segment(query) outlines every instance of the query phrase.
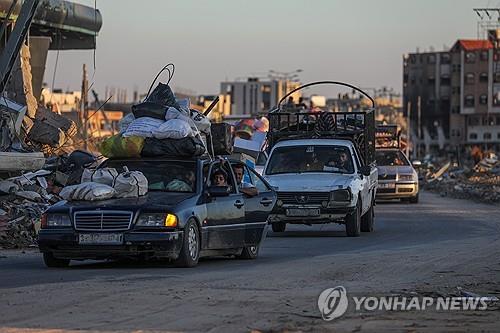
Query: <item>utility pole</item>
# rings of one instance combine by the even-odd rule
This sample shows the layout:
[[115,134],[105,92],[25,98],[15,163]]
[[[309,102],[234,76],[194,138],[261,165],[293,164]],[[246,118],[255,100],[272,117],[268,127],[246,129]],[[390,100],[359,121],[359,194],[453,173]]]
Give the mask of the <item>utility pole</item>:
[[88,91],[88,84],[87,75],[86,64],[83,64],[82,86],[81,95],[81,108],[80,112],[82,128],[82,133],[84,144],[84,149],[87,150],[88,148]]
[[[410,136],[411,130],[410,132],[411,124],[411,101],[409,101],[407,105],[407,139],[406,156],[409,156],[410,147],[411,141]],[[415,146],[413,150],[413,155],[415,155]]]
[[417,127],[418,125],[417,132],[418,140],[422,139],[421,138],[421,127],[422,129],[421,120],[421,96],[418,96],[417,101]]

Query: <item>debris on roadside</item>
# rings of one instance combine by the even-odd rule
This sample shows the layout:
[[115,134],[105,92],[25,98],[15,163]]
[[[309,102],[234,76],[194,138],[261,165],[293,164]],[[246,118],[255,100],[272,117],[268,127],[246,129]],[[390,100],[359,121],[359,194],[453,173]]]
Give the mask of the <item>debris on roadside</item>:
[[471,199],[477,201],[488,203],[496,203],[500,202],[500,162],[494,153],[490,153],[489,155],[481,160],[471,168],[454,166],[448,161],[435,172],[424,167],[419,170],[423,178],[422,185],[427,190],[438,193],[442,196],[448,196],[461,199]]

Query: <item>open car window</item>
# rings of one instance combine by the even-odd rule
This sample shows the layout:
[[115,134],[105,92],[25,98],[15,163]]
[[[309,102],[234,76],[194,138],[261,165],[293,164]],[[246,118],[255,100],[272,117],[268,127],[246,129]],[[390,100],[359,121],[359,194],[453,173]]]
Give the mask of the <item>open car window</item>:
[[144,174],[148,181],[148,190],[151,191],[176,192],[181,192],[192,193],[196,192],[196,179],[197,175],[196,171],[197,165],[195,161],[149,161],[145,160],[129,161],[116,161],[108,160],[105,167],[115,168],[120,173],[125,165],[131,171],[139,171]]

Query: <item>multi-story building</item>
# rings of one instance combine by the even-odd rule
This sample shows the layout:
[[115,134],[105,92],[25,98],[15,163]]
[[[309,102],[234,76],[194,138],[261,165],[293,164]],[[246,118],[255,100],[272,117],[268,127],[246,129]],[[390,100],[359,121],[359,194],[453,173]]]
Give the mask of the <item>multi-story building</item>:
[[406,114],[410,113],[410,124],[413,140],[419,152],[429,152],[433,147],[440,148],[462,146],[462,147],[480,144],[486,148],[498,149],[500,145],[500,66],[495,55],[498,38],[496,32],[489,34],[490,40],[458,40],[450,50],[438,52],[414,53],[405,56],[403,62],[403,106]]
[[[276,106],[280,99],[288,92],[298,87],[301,83],[293,81],[275,79],[263,81],[257,78],[249,78],[245,81],[221,82],[221,95],[229,94],[231,103],[230,112],[231,115],[257,115],[269,111],[272,107]],[[299,91],[291,96],[297,104],[301,95]]]

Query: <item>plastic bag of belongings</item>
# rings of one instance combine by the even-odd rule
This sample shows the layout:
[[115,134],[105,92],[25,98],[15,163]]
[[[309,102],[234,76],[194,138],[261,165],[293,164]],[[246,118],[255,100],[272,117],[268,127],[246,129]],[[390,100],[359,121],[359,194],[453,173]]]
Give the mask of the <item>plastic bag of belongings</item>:
[[99,148],[102,155],[109,158],[152,156],[187,157],[201,156],[207,151],[206,146],[202,137],[210,133],[210,120],[198,111],[189,109],[189,100],[178,101],[168,85],[160,83],[154,91],[147,97],[145,101],[132,107],[132,113],[124,117],[120,123],[120,133],[103,141]]
[[82,184],[68,186],[62,189],[60,195],[64,200],[73,201],[91,201],[104,200],[114,198],[123,198],[138,197],[147,194],[148,188],[148,180],[141,171],[129,171],[127,167],[124,167],[124,171],[119,174],[115,168],[85,169],[82,176]]

